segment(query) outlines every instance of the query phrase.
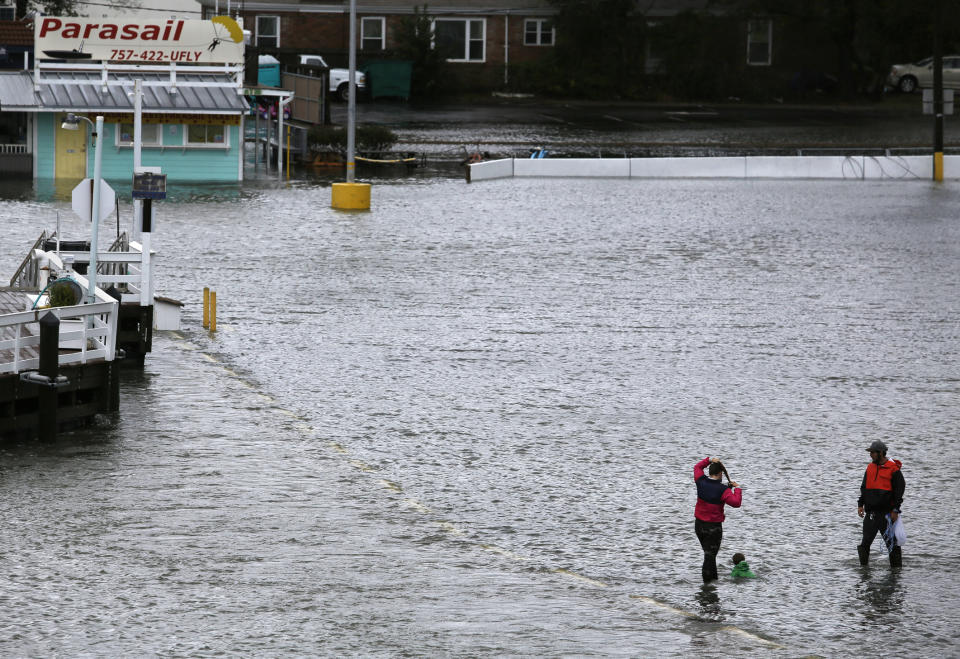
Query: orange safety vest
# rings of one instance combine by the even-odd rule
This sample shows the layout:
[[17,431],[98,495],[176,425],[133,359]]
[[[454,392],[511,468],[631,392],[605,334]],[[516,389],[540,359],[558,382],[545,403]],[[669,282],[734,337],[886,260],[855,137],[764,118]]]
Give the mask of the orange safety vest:
[[894,461],[889,460],[881,466],[874,463],[869,464],[866,471],[866,489],[892,491],[892,486],[891,482],[893,474],[900,469],[902,463],[898,460]]

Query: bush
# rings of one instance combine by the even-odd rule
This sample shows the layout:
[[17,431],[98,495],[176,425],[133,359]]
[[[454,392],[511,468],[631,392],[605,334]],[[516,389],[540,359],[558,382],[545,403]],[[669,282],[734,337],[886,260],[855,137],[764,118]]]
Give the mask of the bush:
[[64,280],[53,283],[48,289],[49,304],[51,307],[72,306],[78,304],[79,298],[78,291],[79,287],[72,282]]
[[[396,144],[397,138],[394,132],[384,126],[370,125],[356,126],[355,138],[356,142],[355,148],[358,154],[370,157],[380,155],[390,150]],[[343,127],[318,125],[311,128],[308,134],[308,142],[311,149],[314,153],[331,152],[345,156],[347,149],[347,131]]]

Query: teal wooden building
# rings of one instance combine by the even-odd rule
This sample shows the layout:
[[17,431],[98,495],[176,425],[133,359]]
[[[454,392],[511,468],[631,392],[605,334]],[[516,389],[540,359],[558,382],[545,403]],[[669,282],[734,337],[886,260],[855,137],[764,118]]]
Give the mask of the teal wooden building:
[[249,107],[242,93],[242,67],[220,66],[132,65],[48,63],[40,60],[32,71],[0,72],[0,112],[19,113],[27,135],[26,153],[32,156],[32,173],[35,180],[73,181],[93,176],[94,144],[88,124],[80,122],[84,130],[67,130],[61,125],[68,112],[94,119],[99,115],[104,117],[101,151],[102,178],[129,182],[134,165],[135,80],[141,82],[141,167],[160,167],[169,182],[198,182],[239,181],[243,180],[244,117]]

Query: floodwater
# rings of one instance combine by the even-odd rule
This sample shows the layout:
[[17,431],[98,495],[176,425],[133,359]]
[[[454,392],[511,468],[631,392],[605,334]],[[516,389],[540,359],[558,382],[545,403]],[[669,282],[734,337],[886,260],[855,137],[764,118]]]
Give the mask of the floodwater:
[[[359,103],[357,122],[385,125],[396,133],[400,149],[425,154],[431,159],[460,158],[473,152],[488,153],[494,157],[528,157],[532,148],[543,147],[556,156],[619,157],[742,155],[754,154],[771,155],[870,153],[920,154],[932,152],[934,128],[932,116],[922,115],[920,94],[891,96],[882,103],[838,106],[822,105],[782,105],[752,106],[733,102],[699,105],[674,105],[595,101],[543,102],[539,100],[493,99],[473,105],[412,106],[404,103]],[[942,124],[946,152],[955,154],[960,146],[960,124],[948,116]],[[346,123],[346,108],[335,103],[331,112],[336,123]]]
[[[959,656],[955,611],[960,607],[960,528],[951,521],[960,499],[949,478],[960,435],[960,184],[919,181],[503,180],[470,185],[450,176],[377,179],[370,212],[336,212],[325,181],[183,189],[156,206],[157,293],[185,301],[182,331],[157,334],[144,370],[125,373],[121,412],[47,446],[32,442],[0,446],[0,579],[0,656],[722,656]],[[882,438],[905,467],[904,567],[891,572],[878,539],[870,568],[859,567],[856,504],[868,443]],[[745,552],[757,580],[700,584],[700,549],[693,532],[694,462],[718,455],[744,490],[744,506],[728,512],[720,561]],[[86,231],[63,200],[42,201],[20,192],[1,200],[0,272],[11,273],[60,208],[67,238]],[[202,287],[218,293],[218,332],[201,329]]]

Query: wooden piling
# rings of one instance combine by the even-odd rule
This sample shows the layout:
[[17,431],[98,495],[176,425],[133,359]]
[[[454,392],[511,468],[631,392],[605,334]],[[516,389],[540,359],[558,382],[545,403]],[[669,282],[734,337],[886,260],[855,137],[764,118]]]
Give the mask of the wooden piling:
[[203,287],[203,318],[202,325],[205,329],[209,327],[209,311],[210,295],[210,291],[209,287]]
[[210,331],[215,333],[216,329],[216,311],[217,307],[216,302],[216,292],[212,291],[210,294]]
[[39,374],[48,378],[48,384],[39,384],[37,413],[38,417],[38,436],[41,441],[55,441],[58,427],[57,411],[58,407],[58,393],[56,384],[59,368],[59,332],[60,320],[54,312],[47,312],[38,321],[40,329]]

